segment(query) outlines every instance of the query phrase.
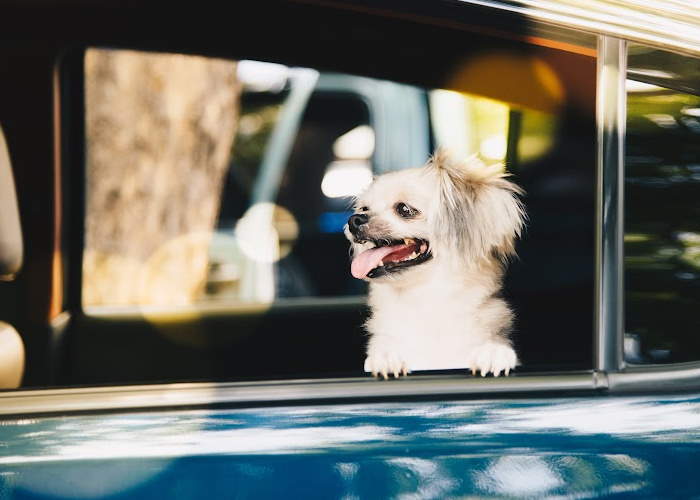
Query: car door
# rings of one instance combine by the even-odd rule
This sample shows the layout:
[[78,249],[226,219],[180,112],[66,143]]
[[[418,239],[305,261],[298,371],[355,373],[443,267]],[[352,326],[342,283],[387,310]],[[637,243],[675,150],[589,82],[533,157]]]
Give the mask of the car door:
[[[15,167],[26,251],[25,267],[13,282],[0,283],[2,319],[15,324],[28,350],[24,390],[0,393],[0,493],[17,498],[277,497],[514,496],[696,495],[698,353],[692,336],[663,324],[693,317],[694,221],[674,214],[693,211],[695,91],[676,60],[697,61],[697,29],[655,5],[593,3],[584,13],[561,3],[547,7],[467,2],[413,6],[272,2],[241,8],[233,31],[213,4],[186,11],[170,6],[171,22],[158,24],[164,6],[104,4],[42,11],[68,23],[88,20],[69,34],[43,25],[44,44],[20,33],[2,49],[4,64],[21,59],[29,69],[6,81],[0,116]],[[325,176],[347,179],[398,168],[426,150],[440,145],[505,164],[514,181],[526,188],[530,227],[504,285],[518,317],[516,347],[524,363],[511,377],[472,377],[460,370],[415,374],[403,380],[376,381],[362,373],[364,302],[340,257],[314,255],[313,246],[328,254],[341,250],[342,201],[322,193]],[[172,161],[138,163],[128,155],[161,150],[161,143],[132,141],[120,153],[96,157],[99,138],[110,140],[143,127],[178,152],[188,142],[160,114],[178,72],[195,97],[183,90],[174,109],[208,109],[209,96],[246,108],[221,117],[205,132],[219,141],[194,141],[199,159],[229,140],[218,169],[227,210],[209,218],[206,232],[175,233],[145,259],[151,263],[196,261],[207,277],[194,287],[202,300],[182,300],[187,266],[166,265],[155,286],[124,266],[90,289],[93,231],[110,227],[108,248],[135,249],[148,236],[212,203],[212,196],[191,196],[211,163],[193,161],[177,172]],[[268,97],[236,101],[241,61],[272,63],[321,75],[293,114]],[[90,206],[117,204],[135,208],[158,183],[134,182],[133,165],[179,189],[166,209],[140,209],[129,232]],[[138,78],[162,65],[168,78],[159,78],[133,113],[118,122],[121,83],[142,96]],[[168,300],[90,301],[123,282],[140,292],[155,289]],[[359,128],[366,156],[336,155],[336,142],[361,126],[373,130],[374,148],[368,157],[366,128]],[[190,58],[200,67],[217,67],[228,85],[203,87]],[[352,85],[365,80],[378,88],[406,91],[394,109],[395,94],[376,99]],[[325,142],[326,158],[304,153],[299,134],[307,117],[311,147]],[[673,214],[650,220],[649,199],[679,202]],[[373,106],[392,115],[423,108],[422,118],[381,122]],[[91,69],[120,75],[91,95]],[[212,28],[202,39],[180,29],[196,21]],[[17,5],[5,13],[20,24],[34,13]],[[290,122],[256,120],[270,105]],[[276,142],[286,146],[273,151],[288,160],[265,161],[266,145]],[[242,236],[249,221],[256,237],[247,255]],[[95,197],[110,175],[118,175],[117,189]],[[238,140],[237,134],[267,126],[267,135]],[[208,113],[197,113],[178,124],[207,124]],[[658,154],[670,129],[678,147]],[[236,158],[236,144],[263,152]],[[120,55],[139,71],[121,73]],[[98,94],[106,114],[92,115]],[[297,171],[281,171],[297,153]],[[125,260],[126,252],[92,261]],[[283,103],[293,92],[284,83],[280,90]],[[253,199],[264,206],[249,219]],[[206,259],[192,250],[204,242]],[[106,67],[88,58],[102,53]],[[657,277],[638,288],[641,275]]]

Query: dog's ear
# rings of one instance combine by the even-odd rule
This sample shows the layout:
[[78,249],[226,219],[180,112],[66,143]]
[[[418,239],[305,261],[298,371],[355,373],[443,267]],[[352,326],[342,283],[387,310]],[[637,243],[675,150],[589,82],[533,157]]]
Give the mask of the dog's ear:
[[441,149],[430,160],[428,166],[438,178],[440,196],[436,224],[439,239],[449,242],[457,251],[471,261],[477,261],[494,255],[504,261],[515,254],[514,241],[520,235],[526,219],[524,208],[519,198],[524,192],[516,185],[506,179],[507,175],[500,164],[486,165],[475,156],[463,162],[454,162],[446,151]]

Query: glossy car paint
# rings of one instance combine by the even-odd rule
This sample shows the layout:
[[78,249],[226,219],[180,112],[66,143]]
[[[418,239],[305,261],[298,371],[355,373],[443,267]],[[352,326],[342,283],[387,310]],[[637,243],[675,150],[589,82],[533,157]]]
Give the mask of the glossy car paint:
[[204,410],[40,418],[13,418],[0,423],[0,498],[413,498],[480,497],[583,498],[632,495],[651,498],[700,497],[700,394],[657,398],[629,397],[569,398],[475,401],[444,403],[404,403],[226,410]]

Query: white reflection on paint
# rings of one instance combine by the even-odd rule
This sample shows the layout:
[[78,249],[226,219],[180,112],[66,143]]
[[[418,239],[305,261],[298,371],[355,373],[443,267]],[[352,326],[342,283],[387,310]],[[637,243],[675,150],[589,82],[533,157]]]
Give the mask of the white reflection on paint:
[[355,463],[350,463],[342,462],[336,464],[335,468],[344,480],[349,481],[353,480],[359,470],[359,466]]
[[457,486],[457,482],[444,471],[434,461],[418,458],[408,457],[394,458],[387,461],[391,465],[406,469],[416,476],[418,487],[417,491],[410,493],[405,493],[397,496],[397,498],[404,499],[421,499],[444,498],[446,494]]
[[393,441],[397,439],[396,429],[371,425],[357,426],[336,426],[281,429],[258,427],[218,430],[178,430],[176,425],[153,426],[151,422],[151,427],[133,432],[123,429],[113,435],[102,432],[85,432],[83,436],[99,438],[73,442],[64,442],[48,449],[40,455],[26,456],[17,455],[0,457],[0,464],[17,464],[21,463],[93,459],[144,458],[171,458],[194,455],[209,455],[251,453],[278,453],[316,451],[328,447],[337,447],[373,441]]
[[[237,429],[202,429],[204,423],[210,426],[222,423],[214,419],[193,418],[191,422],[181,416],[154,419],[97,419],[93,427],[82,422],[81,430],[71,422],[57,424],[51,432],[43,436],[56,439],[44,439],[38,444],[40,451],[25,455],[0,456],[0,466],[20,466],[33,463],[57,463],[62,470],[58,478],[54,466],[46,468],[34,467],[23,468],[16,483],[20,487],[38,494],[77,498],[89,498],[108,495],[130,489],[151,479],[167,468],[172,460],[179,457],[202,455],[271,454],[316,452],[323,449],[338,449],[371,442],[385,443],[401,439],[396,429],[371,425],[311,427],[282,429],[265,427],[252,427]],[[267,468],[249,468],[242,472],[255,477],[262,477],[269,473]],[[136,469],[131,462],[120,461],[120,459],[135,458],[141,461],[149,459],[146,466]],[[339,471],[348,475],[356,473],[351,464],[344,464]],[[82,481],[86,474],[93,474],[98,480]],[[70,465],[70,461],[86,461],[76,468]],[[228,420],[224,424],[236,423]]]
[[609,463],[612,468],[620,470],[641,476],[645,475],[649,469],[649,463],[643,460],[624,454],[611,454],[603,456]]
[[580,402],[552,401],[541,405],[511,408],[495,406],[487,410],[479,421],[469,424],[436,428],[434,432],[445,432],[461,434],[486,434],[536,432],[549,430],[576,435],[607,434],[627,437],[642,436],[645,440],[664,441],[685,441],[700,442],[700,412],[697,404],[678,402],[671,404],[660,404],[654,401],[621,398],[612,400],[587,400],[585,410]]
[[[48,419],[37,424],[42,430],[21,434],[12,440],[12,447],[25,454],[13,453],[11,448],[5,456],[0,457],[0,465],[20,467],[14,483],[17,487],[38,495],[63,498],[94,498],[107,496],[133,488],[152,479],[164,471],[170,464],[170,458],[155,458],[136,468],[131,462],[109,459],[130,456],[143,439],[150,440],[152,434],[168,430],[178,436],[198,430],[207,420],[194,415],[189,420],[173,415],[151,419],[139,416],[104,417],[78,421],[70,419]],[[73,461],[81,461],[79,468],[72,465]],[[91,462],[92,459],[108,459],[104,461]],[[42,463],[47,463],[46,468],[35,464]]]
[[563,480],[543,459],[532,456],[504,456],[493,461],[487,469],[475,474],[475,483],[482,489],[491,493],[506,495],[512,495],[527,496],[542,495],[564,484]]
[[[654,473],[652,464],[628,454],[600,454],[578,449],[580,455],[562,456],[565,450],[506,446],[507,454],[494,449],[494,442],[509,444],[508,433],[600,436],[607,435],[627,441],[700,443],[700,406],[696,399],[679,396],[651,401],[644,397],[526,400],[520,402],[478,401],[455,404],[401,404],[351,405],[230,412],[174,412],[151,416],[128,416],[41,420],[31,429],[24,428],[16,421],[4,425],[17,427],[17,434],[7,442],[0,464],[8,468],[24,469],[20,475],[21,487],[74,497],[97,496],[94,484],[83,485],[69,471],[53,482],[41,476],[41,470],[57,472],[55,467],[79,470],[71,465],[71,460],[108,460],[109,469],[94,470],[101,485],[100,496],[127,489],[156,475],[174,459],[182,456],[337,452],[376,448],[390,454],[386,464],[412,479],[418,489],[410,494],[423,498],[443,498],[461,486],[462,476],[437,460],[413,457],[391,457],[401,443],[439,443],[443,440],[463,449],[462,460],[489,458],[488,467],[470,475],[484,491],[506,496],[550,497],[560,491],[574,492],[568,499],[639,490],[647,486],[643,479]],[[335,471],[347,484],[347,495],[354,494],[352,487],[362,465],[349,462],[336,462]],[[597,473],[602,462],[604,470],[618,471],[631,476],[614,484],[602,484]],[[120,457],[146,459],[147,467],[137,473],[118,466]],[[55,462],[46,468],[31,466],[32,462]],[[397,418],[407,418],[410,425],[393,425]],[[249,474],[267,475],[267,470],[250,469]],[[292,421],[297,428],[279,428]],[[372,424],[356,425],[359,418]],[[300,429],[298,423],[310,424],[319,421]]]
[[290,415],[312,415],[320,421],[330,418],[361,416],[370,417],[416,417],[436,421],[425,428],[424,433],[433,437],[448,436],[454,439],[467,438],[472,442],[481,435],[486,436],[501,434],[555,431],[563,434],[579,435],[609,434],[622,436],[626,439],[640,438],[659,442],[682,441],[700,443],[700,403],[680,396],[651,401],[644,397],[590,398],[585,400],[551,399],[515,406],[495,401],[479,401],[455,404],[422,404],[418,405],[380,404],[369,407],[352,405],[339,407],[327,407],[327,411],[319,412],[312,410],[291,410]]
[[[341,426],[318,426],[283,428],[261,425],[266,420],[288,414],[283,411],[260,415],[242,412],[239,419],[213,417],[211,412],[164,413],[155,418],[136,415],[82,419],[50,419],[36,423],[40,428],[16,435],[0,460],[0,467],[21,467],[21,473],[17,475],[16,486],[37,494],[76,498],[100,497],[124,491],[150,480],[169,467],[172,460],[180,457],[201,455],[270,454],[317,452],[326,449],[351,449],[356,443],[365,446],[373,442],[384,444],[402,439],[395,428],[375,425]],[[250,468],[240,471],[253,477],[262,477],[270,473],[267,468]],[[348,464],[339,467],[348,477],[356,473],[356,465]],[[130,457],[144,462],[144,467],[134,468]],[[85,473],[94,477],[93,481],[84,481]],[[81,461],[80,467],[72,466],[73,461]],[[250,421],[252,416],[258,423]]]

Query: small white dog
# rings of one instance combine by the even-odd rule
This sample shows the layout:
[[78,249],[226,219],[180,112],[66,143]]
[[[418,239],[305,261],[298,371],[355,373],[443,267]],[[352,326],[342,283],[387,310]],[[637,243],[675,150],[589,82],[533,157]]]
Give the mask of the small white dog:
[[508,375],[519,361],[509,339],[513,314],[505,301],[498,296],[506,262],[514,253],[514,241],[520,235],[525,219],[524,209],[518,197],[522,192],[520,188],[507,180],[500,165],[486,166],[474,157],[463,163],[452,162],[444,151],[438,151],[425,166],[385,174],[378,177],[356,201],[355,212],[349,219],[344,232],[351,242],[352,276],[370,282],[369,301],[371,316],[365,325],[370,336],[364,369],[382,377],[405,375],[412,370],[429,369],[470,368],[473,375],[477,372]]

